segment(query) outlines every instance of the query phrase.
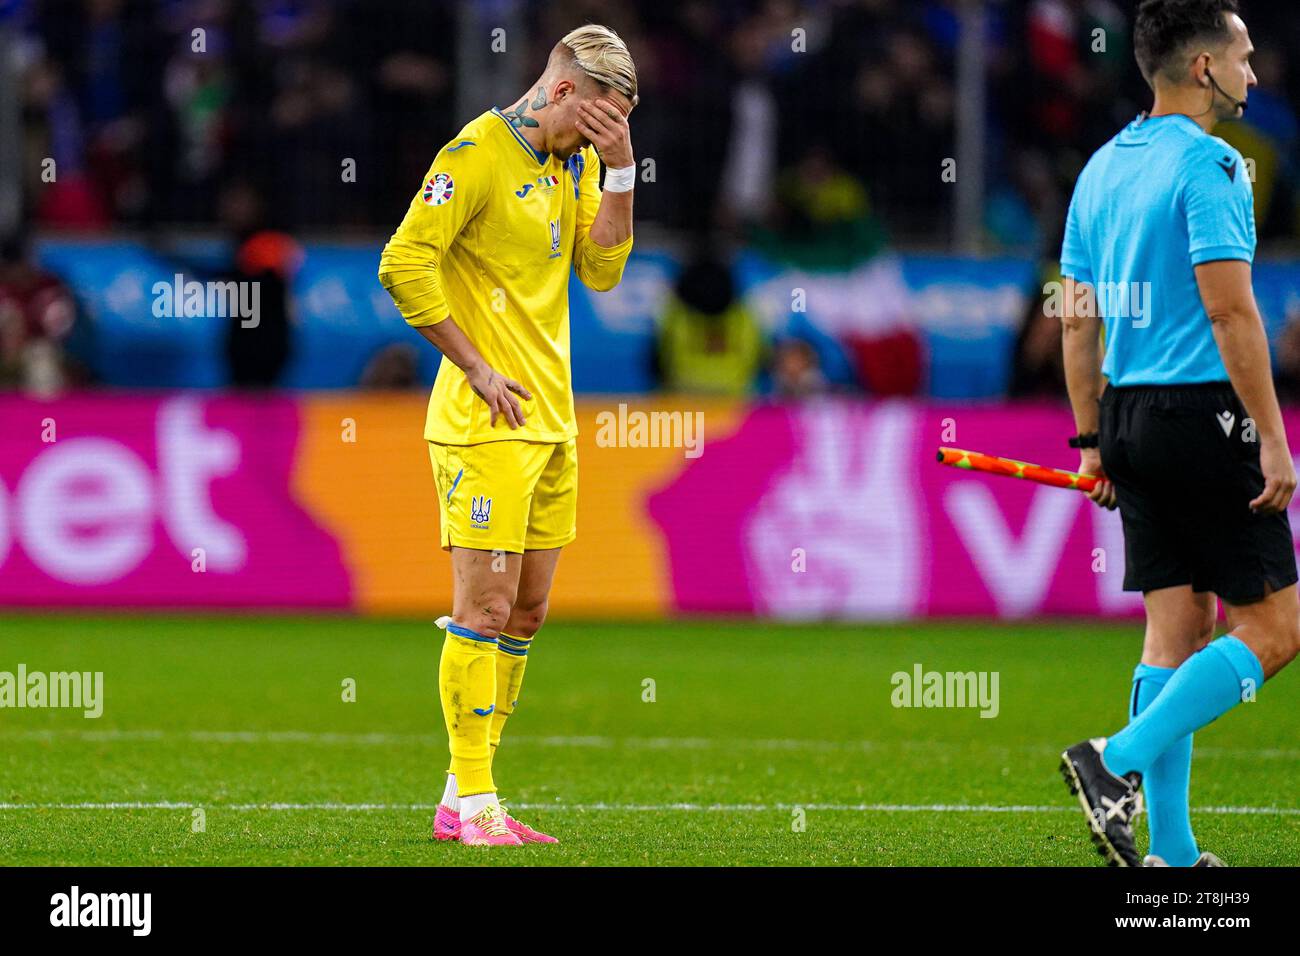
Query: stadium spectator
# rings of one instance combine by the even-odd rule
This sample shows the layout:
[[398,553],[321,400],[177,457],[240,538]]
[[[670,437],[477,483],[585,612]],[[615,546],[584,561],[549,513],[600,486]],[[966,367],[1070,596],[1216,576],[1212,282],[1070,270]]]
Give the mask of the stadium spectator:
[[820,366],[820,361],[816,351],[810,343],[802,339],[790,337],[778,341],[774,346],[771,364],[772,391],[777,398],[788,400],[804,400],[824,394],[828,391],[828,384]]
[[757,247],[776,259],[818,270],[847,269],[872,257],[883,248],[885,238],[881,223],[874,214],[864,185],[838,163],[832,151],[823,144],[815,143],[808,146],[796,165],[780,175],[770,228],[757,228],[752,233]]
[[54,395],[72,381],[84,380],[85,374],[65,356],[64,344],[72,330],[77,315],[73,297],[59,279],[31,264],[22,237],[15,237],[0,246],[0,389],[17,389],[42,397]]
[[1294,234],[1297,185],[1297,117],[1284,95],[1286,66],[1279,50],[1262,41],[1251,62],[1259,84],[1250,92],[1248,110],[1239,120],[1220,124],[1215,133],[1239,150],[1251,164],[1255,217],[1261,237]]
[[419,353],[415,346],[408,343],[394,343],[379,350],[365,366],[359,384],[362,389],[386,391],[402,391],[415,389],[421,386],[419,378]]
[[43,225],[91,230],[101,229],[109,223],[109,212],[87,172],[83,125],[76,99],[65,80],[61,65],[48,61],[33,63],[25,77],[25,154],[30,207],[35,209],[37,222]]
[[783,23],[761,18],[753,18],[742,23],[732,36],[731,51],[736,80],[732,89],[730,111],[732,118],[725,159],[722,168],[722,212],[726,221],[746,223],[765,220],[774,190],[779,126],[778,106],[767,67],[768,53],[774,42],[781,43]]
[[296,241],[284,233],[264,228],[261,200],[251,186],[241,185],[228,191],[221,199],[222,213],[237,242],[232,279],[256,287],[257,313],[251,321],[238,314],[230,315],[226,343],[231,385],[244,388],[268,388],[278,384],[291,355],[292,304],[290,290],[292,279],[302,262],[303,251]]
[[1040,286],[1029,291],[1028,305],[1015,346],[1013,370],[1009,394],[1013,397],[1058,397],[1065,386],[1061,333],[1061,318],[1047,309],[1051,288],[1060,288],[1061,274],[1055,262],[1042,271]]
[[703,251],[684,267],[661,317],[658,338],[658,361],[664,387],[669,390],[739,396],[752,393],[763,364],[765,348],[762,333],[753,312],[736,295],[729,266]]
[[1289,307],[1284,328],[1274,344],[1274,375],[1275,387],[1281,401],[1291,403],[1300,402],[1300,302]]

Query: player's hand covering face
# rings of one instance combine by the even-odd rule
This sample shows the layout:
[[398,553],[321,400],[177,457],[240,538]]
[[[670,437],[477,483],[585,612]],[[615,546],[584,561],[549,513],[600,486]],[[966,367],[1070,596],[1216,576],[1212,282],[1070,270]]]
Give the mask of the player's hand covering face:
[[624,109],[610,98],[600,97],[593,100],[581,102],[578,107],[577,130],[594,145],[604,166],[610,169],[619,169],[634,165],[634,156],[630,139],[630,129]]

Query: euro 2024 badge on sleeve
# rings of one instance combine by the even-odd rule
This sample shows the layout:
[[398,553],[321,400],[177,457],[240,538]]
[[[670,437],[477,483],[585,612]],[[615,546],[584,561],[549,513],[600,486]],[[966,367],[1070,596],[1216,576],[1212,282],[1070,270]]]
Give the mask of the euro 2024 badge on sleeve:
[[438,173],[426,183],[422,195],[422,201],[427,205],[438,206],[448,202],[453,198],[454,184],[452,177],[446,173]]

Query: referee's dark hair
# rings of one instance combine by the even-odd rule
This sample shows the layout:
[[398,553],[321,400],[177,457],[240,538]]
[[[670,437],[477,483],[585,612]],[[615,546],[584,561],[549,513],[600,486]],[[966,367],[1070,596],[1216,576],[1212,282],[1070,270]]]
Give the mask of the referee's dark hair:
[[[1168,71],[1175,56],[1194,41],[1201,40],[1222,44],[1229,42],[1231,37],[1227,24],[1227,15],[1238,13],[1238,0],[1144,0],[1138,10],[1134,30],[1134,46],[1137,62],[1144,77],[1154,89],[1155,74]],[[1171,79],[1176,77],[1166,72]]]

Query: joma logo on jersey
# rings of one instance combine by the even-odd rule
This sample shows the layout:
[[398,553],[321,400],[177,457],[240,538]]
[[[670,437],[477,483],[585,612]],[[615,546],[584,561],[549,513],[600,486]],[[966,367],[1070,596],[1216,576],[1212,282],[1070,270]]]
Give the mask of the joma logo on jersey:
[[[540,190],[548,192],[556,187],[560,181],[558,176],[550,175],[539,177],[536,182],[536,187]],[[519,198],[525,198],[534,187],[534,183],[524,183],[514,194]]]
[[550,229],[551,251],[549,258],[555,258],[560,256],[560,241],[561,237],[560,226],[560,220],[557,218],[549,222]]
[[485,531],[488,526],[493,499],[482,496],[473,496],[471,502],[471,527]]

